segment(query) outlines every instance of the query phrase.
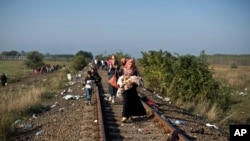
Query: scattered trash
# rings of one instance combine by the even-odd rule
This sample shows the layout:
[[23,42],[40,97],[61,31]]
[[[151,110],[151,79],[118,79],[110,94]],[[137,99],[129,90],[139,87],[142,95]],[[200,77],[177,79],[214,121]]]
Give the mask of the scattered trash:
[[244,96],[247,95],[246,93],[242,92],[241,92],[238,94]]
[[156,97],[160,99],[162,99],[162,97],[158,94],[156,94]]
[[145,129],[140,129],[139,127],[138,131],[141,132],[145,131],[143,130]]
[[59,111],[62,112],[63,112],[65,108],[59,108]]
[[67,90],[63,90],[61,93],[62,96],[66,91]]
[[33,113],[32,118],[36,118],[38,117],[34,114]]
[[71,81],[72,79],[72,77],[70,73],[68,73],[67,76],[68,81]]
[[72,93],[73,91],[73,90],[70,86],[67,91],[67,92]]
[[21,119],[19,119],[15,121],[15,124],[19,124],[21,121]]
[[36,136],[42,135],[44,132],[43,128],[42,130],[38,131],[36,134]]
[[149,99],[147,100],[147,104],[149,104],[149,105],[154,107],[158,107],[158,105],[153,101]]
[[166,117],[163,115],[161,115],[161,118],[165,121],[166,121]]
[[209,123],[206,123],[206,126],[215,128],[216,129],[220,129],[218,127]]
[[32,127],[32,124],[28,123],[24,125],[24,129],[28,129]]
[[173,124],[178,125],[185,124],[185,121],[182,120],[170,119],[170,122]]
[[54,108],[57,104],[58,102],[54,102],[56,103],[50,106],[52,108]]
[[63,98],[67,100],[73,100],[77,98],[73,95],[67,94],[69,95],[64,96]]
[[164,101],[169,102],[170,100],[170,98],[169,97],[166,97],[165,96]]

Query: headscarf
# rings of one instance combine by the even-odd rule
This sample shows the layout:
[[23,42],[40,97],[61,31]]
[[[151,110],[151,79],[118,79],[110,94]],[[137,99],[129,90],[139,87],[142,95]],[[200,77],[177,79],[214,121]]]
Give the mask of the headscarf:
[[126,62],[125,66],[124,67],[124,75],[126,76],[130,76],[135,75],[136,67],[135,68],[135,63],[134,59],[128,59]]

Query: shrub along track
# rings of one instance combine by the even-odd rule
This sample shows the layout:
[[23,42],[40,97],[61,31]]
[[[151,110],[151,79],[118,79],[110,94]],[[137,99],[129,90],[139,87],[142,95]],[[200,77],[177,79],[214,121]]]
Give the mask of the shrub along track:
[[[41,113],[37,114],[21,124],[20,128],[15,133],[17,134],[11,139],[21,141],[75,141],[114,140],[146,140],[162,140],[164,141],[171,138],[174,138],[172,133],[164,131],[161,124],[157,123],[157,118],[163,119],[170,124],[170,119],[178,119],[185,122],[185,124],[175,125],[176,124],[169,125],[176,128],[175,135],[179,133],[184,134],[184,138],[190,140],[195,140],[208,141],[215,140],[222,141],[227,140],[227,136],[226,136],[214,128],[205,126],[202,119],[196,116],[191,115],[184,110],[162,101],[153,94],[148,91],[138,88],[138,91],[143,98],[143,100],[150,99],[154,101],[159,106],[150,106],[154,109],[152,113],[158,113],[159,115],[151,118],[145,117],[141,117],[134,119],[134,121],[130,123],[123,123],[120,121],[121,117],[121,112],[122,106],[121,99],[117,98],[115,105],[103,99],[105,97],[100,97],[102,105],[103,115],[98,115],[97,104],[95,94],[97,94],[97,89],[94,90],[94,96],[92,100],[92,105],[85,105],[83,98],[68,100],[62,98],[68,94],[75,96],[83,96],[84,93],[81,82],[85,76],[86,68],[81,78],[76,79],[75,84],[66,86],[62,93],[57,94],[53,99],[43,104],[43,107],[48,107]],[[107,75],[106,71],[100,70],[98,71],[102,78],[102,83],[105,93],[107,93]],[[106,137],[101,137],[101,128],[105,129]],[[23,128],[28,124],[32,124],[32,128]],[[102,116],[105,118],[103,120],[97,119]],[[103,122],[104,127],[101,126]]]

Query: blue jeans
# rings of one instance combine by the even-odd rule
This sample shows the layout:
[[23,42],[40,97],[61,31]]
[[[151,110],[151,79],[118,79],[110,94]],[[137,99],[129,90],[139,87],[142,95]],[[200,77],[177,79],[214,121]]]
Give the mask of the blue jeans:
[[109,84],[108,85],[109,92],[111,96],[112,97],[116,98],[116,94],[118,89],[114,87]]
[[86,88],[86,101],[91,101],[92,92],[92,88]]

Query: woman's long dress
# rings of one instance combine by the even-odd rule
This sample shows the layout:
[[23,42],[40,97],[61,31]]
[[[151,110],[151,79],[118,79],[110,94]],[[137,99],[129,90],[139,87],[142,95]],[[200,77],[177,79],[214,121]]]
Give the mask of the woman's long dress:
[[122,116],[128,118],[132,116],[142,116],[146,115],[146,112],[142,104],[139,95],[138,97],[137,89],[137,85],[133,85],[133,87],[131,89],[124,91],[122,95],[123,97],[123,109]]

